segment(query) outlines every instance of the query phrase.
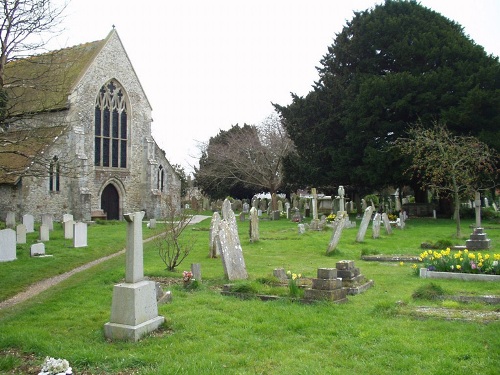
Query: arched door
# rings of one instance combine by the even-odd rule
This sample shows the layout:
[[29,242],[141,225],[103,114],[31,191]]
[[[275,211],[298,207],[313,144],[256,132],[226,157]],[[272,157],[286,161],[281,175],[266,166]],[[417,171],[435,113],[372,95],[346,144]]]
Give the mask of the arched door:
[[119,195],[117,190],[113,184],[109,184],[103,189],[101,196],[101,209],[107,213],[107,220],[119,220]]

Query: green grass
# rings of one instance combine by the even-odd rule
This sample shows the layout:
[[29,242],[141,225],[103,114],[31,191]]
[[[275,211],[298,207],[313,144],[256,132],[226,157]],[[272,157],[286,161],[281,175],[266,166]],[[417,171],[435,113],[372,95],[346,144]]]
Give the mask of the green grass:
[[[0,374],[22,373],[20,361],[38,370],[45,356],[66,358],[77,374],[377,374],[497,374],[500,361],[500,322],[460,321],[414,315],[417,306],[463,308],[489,312],[499,308],[478,303],[469,304],[425,298],[414,299],[412,295],[417,292],[425,296],[435,289],[445,294],[500,295],[500,285],[496,282],[468,282],[453,280],[424,280],[413,275],[410,264],[360,261],[360,253],[398,254],[419,255],[421,243],[447,240],[464,245],[465,239],[454,239],[454,222],[446,220],[409,219],[405,231],[397,230],[374,240],[369,229],[363,243],[355,243],[357,229],[345,229],[336,253],[325,255],[331,231],[298,233],[296,224],[285,220],[260,222],[260,241],[251,244],[248,237],[248,221],[238,224],[251,289],[266,285],[265,280],[271,279],[273,269],[281,267],[314,278],[318,267],[334,267],[337,261],[351,258],[367,278],[375,281],[374,287],[362,294],[349,297],[345,305],[322,302],[303,304],[285,299],[265,302],[255,299],[245,300],[220,295],[220,289],[225,282],[221,260],[208,258],[208,219],[190,228],[183,235],[197,238],[193,251],[175,272],[166,271],[156,252],[154,240],[144,245],[144,263],[146,276],[182,279],[182,270],[188,270],[191,263],[201,263],[202,283],[196,290],[186,291],[180,286],[172,286],[173,302],[159,306],[159,313],[167,319],[161,330],[136,343],[108,342],[103,336],[103,327],[110,317],[113,285],[123,280],[125,256],[121,255],[77,274],[24,303],[0,311]],[[46,250],[55,257],[42,259],[31,259],[19,248],[17,261],[0,264],[0,283],[4,299],[35,280],[62,272],[101,256],[123,249],[125,245],[125,223],[114,225],[89,226],[89,247],[82,249],[67,248],[54,232]],[[486,231],[493,244],[492,252],[500,252],[500,225]],[[467,235],[470,222],[465,222],[464,231]],[[144,228],[145,237],[154,233]]]

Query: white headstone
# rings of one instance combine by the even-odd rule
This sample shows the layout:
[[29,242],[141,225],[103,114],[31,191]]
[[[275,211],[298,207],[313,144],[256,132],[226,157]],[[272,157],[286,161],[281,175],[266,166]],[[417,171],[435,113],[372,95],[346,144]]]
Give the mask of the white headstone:
[[36,244],[32,244],[30,248],[30,254],[32,258],[34,256],[45,255],[45,244],[43,243],[34,243]]
[[74,248],[85,247],[87,246],[87,223],[80,222],[76,222],[73,226],[73,246]]
[[12,229],[11,228],[0,230],[0,262],[4,262],[11,261],[16,259],[16,232]]
[[16,242],[19,244],[25,244],[26,242],[26,226],[23,224],[18,224],[16,228]]
[[370,223],[373,211],[373,208],[374,207],[370,206],[365,209],[363,218],[362,219],[359,230],[356,237],[356,241],[361,243],[364,239],[369,223]]
[[23,214],[23,223],[26,227],[27,234],[28,233],[33,233],[34,231],[34,219],[33,215],[29,214],[25,214],[24,216]]
[[49,241],[49,229],[47,225],[45,224],[41,224],[39,228],[39,240],[43,242],[45,241]]

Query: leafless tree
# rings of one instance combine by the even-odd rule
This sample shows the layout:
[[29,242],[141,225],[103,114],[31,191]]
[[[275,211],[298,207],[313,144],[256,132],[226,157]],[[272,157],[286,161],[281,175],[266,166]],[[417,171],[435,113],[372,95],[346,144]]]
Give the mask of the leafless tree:
[[163,227],[162,232],[156,239],[156,246],[160,257],[162,261],[166,266],[169,271],[173,271],[189,254],[195,243],[194,237],[186,233],[183,233],[192,220],[192,216],[187,214],[184,210],[180,210],[174,203],[176,201],[172,195],[165,195],[166,214],[162,221]]
[[[278,116],[274,112],[257,126],[245,127],[241,131],[229,132],[223,142],[204,145],[202,151],[211,162],[205,164],[197,171],[196,178],[200,178],[206,181],[213,181],[216,185],[220,180],[244,184],[246,186],[269,191],[275,199],[275,194],[283,184],[283,159],[295,150],[293,142],[289,137]],[[277,201],[273,199],[272,206],[273,210],[277,210]]]

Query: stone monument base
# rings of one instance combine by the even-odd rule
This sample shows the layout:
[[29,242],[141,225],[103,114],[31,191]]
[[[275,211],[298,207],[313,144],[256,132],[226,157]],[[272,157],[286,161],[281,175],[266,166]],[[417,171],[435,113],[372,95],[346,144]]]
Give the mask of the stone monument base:
[[112,340],[118,340],[137,341],[143,336],[157,329],[164,321],[164,317],[158,315],[158,311],[156,297],[156,287],[154,282],[150,281],[141,281],[134,283],[125,283],[114,285],[111,318],[109,322],[104,325],[104,329],[105,337]]

